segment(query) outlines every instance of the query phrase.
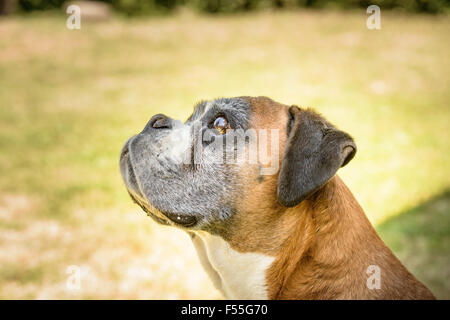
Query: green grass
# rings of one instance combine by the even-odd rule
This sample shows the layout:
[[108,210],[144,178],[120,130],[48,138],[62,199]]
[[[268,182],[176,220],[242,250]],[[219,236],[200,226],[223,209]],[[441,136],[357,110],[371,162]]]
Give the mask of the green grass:
[[448,253],[450,241],[450,190],[446,190],[442,194],[437,196],[428,202],[385,221],[377,227],[381,237],[388,243],[390,247],[409,269],[415,271],[415,276],[428,285],[433,292],[440,298],[450,298],[450,288],[448,284],[448,279],[450,279],[450,269],[446,266],[450,266],[450,256]]
[[[188,14],[135,20],[115,19],[107,23],[83,24],[80,31],[66,30],[64,17],[50,15],[4,18],[0,22],[0,236],[0,298],[205,298],[218,296],[202,271],[189,241],[180,231],[161,228],[150,222],[129,199],[121,180],[118,167],[119,151],[127,138],[142,129],[152,114],[161,112],[185,120],[197,101],[221,96],[266,95],[280,102],[314,107],[339,127],[352,134],[358,146],[356,158],[339,172],[362,205],[371,221],[380,226],[381,235],[407,266],[442,298],[449,298],[448,261],[450,252],[448,204],[439,210],[427,204],[450,187],[450,134],[448,128],[450,117],[450,60],[450,21],[446,16],[406,16],[383,13],[381,31],[366,30],[364,11],[340,12],[317,12],[301,11],[211,17]],[[82,292],[65,291],[66,269],[71,263],[89,268]]]

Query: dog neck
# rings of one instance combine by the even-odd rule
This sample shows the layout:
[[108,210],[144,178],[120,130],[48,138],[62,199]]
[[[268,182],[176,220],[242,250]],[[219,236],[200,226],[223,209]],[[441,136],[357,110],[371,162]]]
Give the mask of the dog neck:
[[[326,291],[330,291],[336,284],[337,277],[341,275],[338,270],[345,270],[344,275],[349,272],[353,272],[356,254],[360,253],[364,239],[371,238],[377,239],[376,234],[363,212],[351,193],[340,178],[336,176],[312,196],[294,208],[288,210],[284,215],[294,214],[297,218],[292,230],[284,240],[275,260],[268,272],[268,283],[273,284],[269,288],[269,296],[276,299],[303,298],[315,299],[319,296],[323,297]],[[326,293],[332,295],[332,291]]]
[[[236,299],[406,299],[420,298],[425,299],[434,299],[433,294],[412,276],[381,240],[350,191],[338,176],[336,176],[312,196],[295,207],[257,212],[258,220],[248,214],[242,216],[250,219],[238,225],[243,227],[232,233],[233,237],[225,238],[213,236],[206,232],[196,232],[191,235],[201,263],[215,285],[227,298]],[[381,272],[381,288],[370,288],[367,281],[370,275],[366,272],[370,266],[377,266]]]
[[[354,250],[361,245],[357,235],[366,236],[370,233],[376,234],[355,199],[339,178],[335,177],[329,183],[307,200],[293,208],[285,208],[254,213],[259,219],[252,218],[238,224],[244,227],[233,233],[234,237],[225,240],[205,232],[196,232],[193,241],[198,253],[200,261],[216,287],[228,298],[262,299],[313,298],[317,287],[317,275],[330,277],[337,268],[346,268],[350,271],[352,261],[348,260]],[[250,225],[257,220],[259,225]],[[242,216],[248,218],[249,214]]]
[[[274,262],[267,273],[268,283],[272,284],[268,289],[268,296],[273,299],[377,299],[434,298],[430,291],[412,276],[380,238],[351,192],[339,177],[335,176],[324,187],[294,209],[300,216],[293,232],[286,239]],[[374,266],[382,272],[381,286],[377,288],[369,286],[367,281],[371,273],[367,271]]]

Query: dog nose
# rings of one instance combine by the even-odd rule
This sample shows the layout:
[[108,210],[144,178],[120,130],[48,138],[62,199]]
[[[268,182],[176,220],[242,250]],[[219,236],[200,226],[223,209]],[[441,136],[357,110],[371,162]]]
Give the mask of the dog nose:
[[144,131],[148,129],[172,129],[172,119],[168,117],[163,114],[156,114],[151,118],[146,127]]

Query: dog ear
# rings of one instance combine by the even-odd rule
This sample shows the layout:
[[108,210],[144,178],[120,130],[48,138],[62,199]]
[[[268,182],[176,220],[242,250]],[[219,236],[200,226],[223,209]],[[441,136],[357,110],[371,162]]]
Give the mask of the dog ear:
[[295,206],[326,184],[335,174],[339,168],[345,166],[354,156],[356,152],[356,146],[352,138],[346,133],[337,129],[322,117],[311,110],[303,110],[295,106],[291,106],[289,112],[291,117],[289,137],[285,149],[278,179],[277,196],[280,203],[287,207]]

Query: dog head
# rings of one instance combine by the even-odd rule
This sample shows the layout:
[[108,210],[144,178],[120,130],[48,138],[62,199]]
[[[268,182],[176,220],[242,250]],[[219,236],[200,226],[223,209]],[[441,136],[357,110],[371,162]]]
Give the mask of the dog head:
[[189,118],[183,123],[160,114],[153,116],[143,130],[126,142],[120,156],[120,166],[123,179],[132,198],[153,218],[161,224],[176,226],[188,230],[203,230],[226,237],[235,230],[237,225],[247,220],[242,218],[251,212],[253,219],[264,222],[263,212],[278,212],[284,208],[296,206],[328,182],[342,166],[346,165],[355,155],[356,146],[349,135],[337,129],[318,114],[310,110],[281,104],[264,97],[239,97],[235,98],[223,98],[198,104]]

